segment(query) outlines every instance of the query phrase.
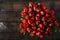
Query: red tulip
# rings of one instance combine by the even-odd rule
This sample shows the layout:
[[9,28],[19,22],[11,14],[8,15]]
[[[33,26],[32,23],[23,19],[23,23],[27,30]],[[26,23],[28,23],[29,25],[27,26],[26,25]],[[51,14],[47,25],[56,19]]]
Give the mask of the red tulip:
[[51,15],[54,15],[54,10],[51,10]]
[[40,32],[36,32],[36,35],[39,36],[40,36]]
[[42,17],[42,21],[45,21],[46,19],[46,17]]
[[56,17],[54,16],[52,16],[52,20],[56,20]]
[[53,23],[49,23],[49,27],[53,26]]
[[25,29],[28,27],[28,23],[24,23],[23,26]]
[[35,15],[39,17],[40,17],[40,16],[39,12],[38,14]]
[[50,15],[46,13],[45,17],[49,17]]
[[37,33],[35,32],[37,31],[32,31],[33,34]]
[[32,29],[35,30],[36,30],[36,26],[33,26]]
[[58,22],[56,21],[54,21],[54,25],[57,26],[58,26]]
[[45,35],[49,35],[51,33],[46,31],[45,34]]
[[37,12],[40,12],[40,9],[36,9]]
[[23,29],[19,32],[24,33],[25,33],[25,29]]
[[31,9],[30,7],[28,12],[32,12],[32,7]]
[[48,13],[50,11],[47,9],[45,9],[45,12]]
[[35,23],[31,23],[31,26],[35,26]]
[[46,32],[49,32],[50,30],[49,26],[46,30]]
[[39,27],[42,28],[43,26],[43,24],[39,24]]
[[35,20],[34,17],[30,17],[32,18],[30,19],[34,21]]
[[36,21],[37,26],[40,22],[41,21]]
[[33,9],[36,11],[37,6],[35,5],[34,4]]
[[44,15],[44,12],[42,11],[39,13],[42,15]]
[[44,7],[44,3],[40,3],[40,7],[43,8]]
[[37,28],[37,31],[40,31],[41,29],[42,28]]
[[22,19],[22,23],[26,23],[28,21],[26,19]]
[[40,17],[36,16],[35,18],[36,20],[40,20]]
[[21,22],[19,26],[22,27],[23,25]]
[[26,16],[26,13],[25,12],[21,12],[21,16],[24,17]]
[[40,35],[40,38],[43,38],[43,35]]
[[32,24],[34,21],[32,19],[28,19],[28,24]]
[[28,24],[31,24],[31,20],[28,20]]
[[27,31],[30,32],[31,32],[31,28],[27,28]]
[[40,32],[44,32],[43,28],[42,30],[41,28]]
[[50,18],[49,16],[48,21],[52,21],[53,20],[51,16]]
[[47,26],[47,23],[45,22],[42,23],[44,24],[42,25]]
[[33,37],[34,37],[34,33],[31,33],[30,36]]
[[29,16],[34,16],[34,13],[33,12],[29,12]]
[[29,18],[29,16],[27,16],[24,18],[28,20]]
[[33,2],[30,2],[29,5],[29,7],[33,7]]
[[23,12],[27,12],[28,10],[28,8],[26,6],[23,11]]

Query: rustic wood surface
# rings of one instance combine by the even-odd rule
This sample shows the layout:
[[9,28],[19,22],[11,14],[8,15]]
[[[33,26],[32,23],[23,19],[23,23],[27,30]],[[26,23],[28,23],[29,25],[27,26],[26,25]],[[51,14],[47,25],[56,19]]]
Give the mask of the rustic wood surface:
[[[18,0],[2,0],[0,1],[0,22],[2,22],[6,26],[6,29],[0,32],[0,40],[60,40],[60,27],[57,28],[57,32],[50,35],[51,35],[45,38],[41,39],[37,37],[31,38],[27,35],[24,36],[22,34],[20,34],[18,29],[19,28],[19,24],[20,22],[19,22],[19,18],[20,18],[19,12],[21,11],[21,9],[24,7],[27,6],[29,1],[26,1],[26,0],[20,0],[18,1]],[[55,8],[55,13],[57,20],[60,23],[60,8],[58,7],[59,5],[57,5],[58,4],[58,2],[60,2],[60,1],[42,1],[46,3],[46,6],[49,8],[50,8],[51,5],[53,6],[53,9]],[[39,2],[35,0],[30,0],[33,1],[35,3]],[[50,5],[51,2],[52,4]],[[48,3],[48,4],[47,4]],[[54,3],[54,4],[53,3]],[[53,5],[52,5],[53,4]],[[54,5],[54,6],[53,5]],[[57,6],[56,6],[57,5]],[[58,8],[58,9],[57,9]],[[60,25],[59,26],[60,26]]]

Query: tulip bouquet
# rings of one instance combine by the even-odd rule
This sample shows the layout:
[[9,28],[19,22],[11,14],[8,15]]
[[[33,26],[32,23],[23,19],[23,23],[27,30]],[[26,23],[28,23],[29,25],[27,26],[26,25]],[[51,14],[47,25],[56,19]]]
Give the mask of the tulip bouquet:
[[36,5],[37,4],[33,4],[33,2],[30,2],[29,5],[29,7],[25,7],[22,12],[19,13],[21,17],[20,20],[21,21],[19,25],[20,29],[20,33],[24,34],[29,33],[30,36],[32,37],[37,36],[41,38],[42,38],[47,35],[49,35],[51,31],[54,32],[56,32],[56,28],[58,25],[58,21],[57,23],[56,18],[54,14],[54,10],[49,10],[49,9],[45,7],[43,3],[39,3]]

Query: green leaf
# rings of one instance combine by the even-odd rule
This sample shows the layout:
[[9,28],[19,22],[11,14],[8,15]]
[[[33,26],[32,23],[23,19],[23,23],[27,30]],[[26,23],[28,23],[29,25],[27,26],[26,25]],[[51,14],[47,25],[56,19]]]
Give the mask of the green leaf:
[[52,32],[56,32],[57,30],[56,31],[56,26],[53,26],[52,28]]
[[19,19],[22,20],[22,18]]
[[40,5],[40,3],[36,4],[39,5]]
[[22,34],[25,35],[25,32]]

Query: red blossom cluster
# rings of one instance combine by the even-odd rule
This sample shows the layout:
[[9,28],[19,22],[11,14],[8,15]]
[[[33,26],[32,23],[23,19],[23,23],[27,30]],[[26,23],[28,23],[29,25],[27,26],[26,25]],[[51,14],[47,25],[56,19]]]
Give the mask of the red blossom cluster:
[[25,33],[28,32],[31,37],[35,36],[35,35],[40,37],[41,38],[45,37],[44,36],[49,34],[51,30],[52,26],[58,26],[58,24],[56,20],[56,17],[54,15],[54,10],[50,10],[45,7],[43,3],[38,3],[38,5],[34,4],[32,3],[34,2],[30,2],[29,5],[29,7],[25,7],[21,13],[20,11],[21,19],[20,17],[21,21],[20,19],[21,22],[19,26],[20,26],[20,31],[21,33]]

